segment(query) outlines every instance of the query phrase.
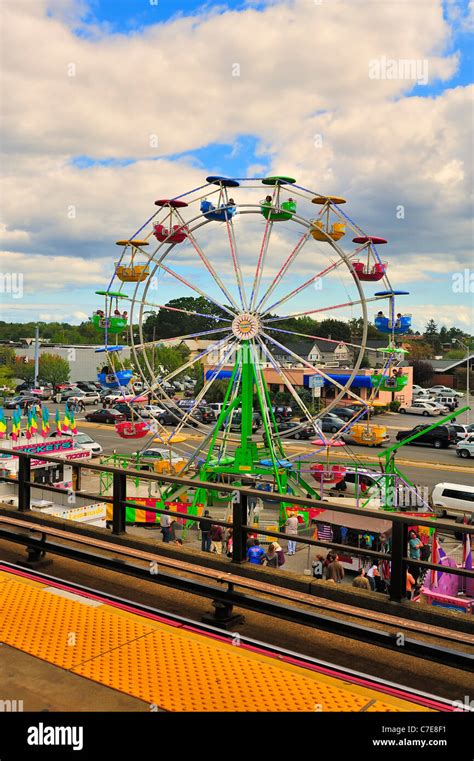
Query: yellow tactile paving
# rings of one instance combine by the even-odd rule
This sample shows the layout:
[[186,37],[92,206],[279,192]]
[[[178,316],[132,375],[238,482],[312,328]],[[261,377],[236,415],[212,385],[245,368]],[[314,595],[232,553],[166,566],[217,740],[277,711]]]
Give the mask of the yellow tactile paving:
[[45,584],[2,573],[0,588],[0,640],[27,653],[168,711],[357,711],[381,711],[426,710],[416,704],[295,665],[164,623],[153,621],[106,604],[95,607],[49,593]]

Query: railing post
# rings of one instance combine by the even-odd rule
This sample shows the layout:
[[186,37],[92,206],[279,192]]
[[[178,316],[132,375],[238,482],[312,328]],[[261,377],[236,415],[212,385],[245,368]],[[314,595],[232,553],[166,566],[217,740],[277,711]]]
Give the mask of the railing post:
[[22,512],[30,510],[30,491],[31,491],[29,483],[31,479],[31,467],[30,460],[27,454],[22,453],[18,453],[19,458],[18,481],[18,509]]
[[241,527],[247,524],[248,514],[248,499],[246,494],[238,493],[240,498],[239,501],[234,501],[233,506],[233,535],[232,558],[232,562],[240,564],[246,560],[246,542],[247,536],[245,530]]
[[113,501],[112,506],[113,510],[112,521],[112,533],[118,535],[122,534],[126,532],[126,508],[124,503],[126,498],[126,472],[121,473],[113,472]]
[[408,533],[406,523],[398,522],[394,522],[392,525],[391,577],[390,582],[390,599],[399,602],[406,597],[406,565],[403,559],[407,551]]

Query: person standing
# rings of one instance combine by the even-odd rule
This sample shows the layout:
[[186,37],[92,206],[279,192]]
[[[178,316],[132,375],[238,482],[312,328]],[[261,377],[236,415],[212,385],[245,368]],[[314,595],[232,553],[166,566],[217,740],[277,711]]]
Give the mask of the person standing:
[[278,564],[278,555],[276,551],[274,543],[270,543],[268,548],[265,554],[265,560],[266,564],[269,568],[278,569],[279,565]]
[[326,568],[326,581],[333,581],[336,583],[341,583],[344,577],[344,570],[342,564],[338,560],[337,555],[332,555],[331,559]]
[[[290,536],[296,536],[298,532],[298,521],[297,516],[293,514],[289,517],[285,523],[286,532],[285,533]],[[288,539],[288,556],[296,554],[296,541],[293,539]]]
[[374,591],[376,590],[376,586],[374,578],[376,574],[377,576],[378,574],[378,568],[376,564],[371,564],[369,568],[367,569],[366,574],[367,577],[370,585],[371,590]]
[[262,565],[265,556],[265,552],[262,547],[260,547],[259,539],[255,539],[253,546],[249,547],[247,554],[247,560],[252,564]]
[[198,525],[201,533],[201,550],[204,552],[209,552],[211,547],[211,541],[209,537],[209,534],[211,526],[211,521],[208,519],[210,516],[209,510],[206,509]]
[[209,533],[210,539],[210,551],[220,555],[222,554],[223,540],[224,536],[222,527],[217,524],[211,524]]
[[371,586],[369,581],[362,567],[357,573],[352,583],[353,587],[366,590],[371,592]]
[[415,579],[411,573],[407,569],[406,580],[406,596],[408,600],[412,600],[413,589],[416,583]]
[[[169,514],[163,513],[160,519],[161,530],[163,537],[163,542],[169,543],[171,538],[171,518]],[[169,510],[169,506],[164,509]]]
[[[415,531],[412,529],[409,533],[408,552],[409,556],[412,560],[419,561],[421,557],[421,549],[423,548],[423,544]],[[411,574],[417,579],[419,574],[419,566],[412,566],[408,565],[408,569]]]

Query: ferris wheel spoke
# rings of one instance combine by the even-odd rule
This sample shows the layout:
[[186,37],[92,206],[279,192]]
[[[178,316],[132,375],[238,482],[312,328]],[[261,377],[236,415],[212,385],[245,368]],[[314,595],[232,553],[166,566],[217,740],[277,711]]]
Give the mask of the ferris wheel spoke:
[[330,272],[333,271],[345,263],[344,259],[340,259],[339,261],[334,262],[328,267],[323,270],[280,299],[265,310],[261,316],[264,316],[276,308],[289,300],[307,288],[319,279]]
[[211,263],[205,255],[191,231],[188,231],[188,239],[195,249],[198,255],[213,278],[223,293],[237,312],[241,310],[240,309],[237,303],[226,287],[222,280],[215,270]]
[[[183,416],[176,429],[173,433],[173,435],[177,435],[180,431],[192,416],[193,411],[198,408],[200,402],[204,397],[207,392],[217,378],[222,367],[227,361],[233,352],[237,343],[236,339],[232,340],[230,338],[226,340],[227,345],[230,340],[231,342],[229,347],[228,345],[224,354],[224,355],[212,372],[209,378],[205,381],[201,390],[196,396],[193,404]],[[221,347],[224,348],[225,344]]]
[[273,223],[270,218],[266,220],[264,235],[260,249],[255,275],[250,298],[250,308],[251,312],[255,308],[255,304],[262,275],[264,262],[267,254]]
[[273,355],[261,339],[258,336],[257,339],[264,353],[268,358],[273,367],[282,378],[284,383],[300,408],[306,416],[311,424],[313,424],[317,430],[317,434],[326,442],[326,438],[322,430],[318,424],[313,422],[314,417],[311,413],[282,368],[277,363]]
[[265,431],[268,439],[268,447],[274,470],[274,473],[278,488],[281,490],[281,485],[278,473],[279,469],[274,450],[279,449],[280,456],[284,456],[284,452],[282,446],[278,430],[274,429],[269,407],[266,401],[265,390],[263,384],[261,375],[258,370],[259,366],[255,342],[252,340],[250,344],[250,349],[253,356],[253,362],[255,370],[255,374],[257,393],[262,411]]
[[264,304],[277,286],[281,281],[291,265],[302,249],[304,245],[309,239],[311,233],[309,230],[306,234],[302,235],[299,241],[282,266],[272,282],[260,300],[256,308],[257,312],[261,310]]
[[136,349],[141,349],[155,346],[157,343],[161,344],[165,344],[169,342],[176,341],[183,341],[191,339],[195,339],[200,337],[223,332],[230,332],[232,328],[228,327],[223,327],[214,329],[195,333],[162,339],[158,339],[158,341],[152,341],[141,343],[135,344]]
[[261,335],[298,361],[299,363],[304,365],[325,379],[327,382],[345,392],[350,396],[360,402],[360,398],[349,389],[346,388],[337,381],[336,381],[328,375],[322,370],[298,355],[274,339],[262,330]]
[[[214,351],[222,349],[232,338],[232,336],[228,336],[218,341],[205,349],[193,358],[175,370],[167,374],[166,376],[162,378],[162,383],[166,382],[190,367],[207,355]],[[154,387],[161,385],[160,383],[156,383]]]
[[159,309],[181,313],[193,316],[203,317],[207,319],[211,319],[214,321],[225,322],[230,324],[232,321],[226,318],[220,317],[215,315],[203,313],[198,312],[175,307],[165,304],[165,305],[143,300],[141,303],[142,306],[148,306]]
[[238,255],[238,251],[236,242],[235,233],[232,221],[228,219],[226,214],[226,224],[229,241],[235,274],[236,275],[237,283],[242,307],[246,312],[248,309],[248,305],[246,292]]
[[263,320],[263,323],[266,327],[270,323],[318,313],[359,305],[365,304],[371,302],[380,302],[380,300],[384,298],[380,296],[371,298],[345,302],[340,304],[299,312],[282,316],[271,317]]
[[208,301],[212,302],[222,310],[226,312],[234,318],[235,317],[235,313],[231,311],[228,307],[222,304],[212,297],[205,292],[197,286],[192,284],[183,277],[168,267],[162,262],[157,262],[156,265],[163,270],[189,288],[200,294],[204,298]]
[[286,329],[277,328],[273,328],[267,325],[265,329],[275,332],[288,334],[294,336],[309,338],[310,339],[323,341],[332,344],[342,344],[349,347],[360,349],[364,348],[365,351],[379,352],[378,348],[362,347],[361,345],[342,340],[332,339],[320,336],[303,333]]

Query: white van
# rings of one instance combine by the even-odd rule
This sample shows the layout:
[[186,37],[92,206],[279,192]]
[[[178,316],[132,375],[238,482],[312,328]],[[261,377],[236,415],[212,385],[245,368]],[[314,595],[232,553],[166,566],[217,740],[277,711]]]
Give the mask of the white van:
[[436,513],[441,517],[445,517],[451,515],[462,516],[466,515],[468,519],[474,517],[474,486],[469,486],[461,484],[449,483],[440,483],[434,486],[432,494],[432,503]]

